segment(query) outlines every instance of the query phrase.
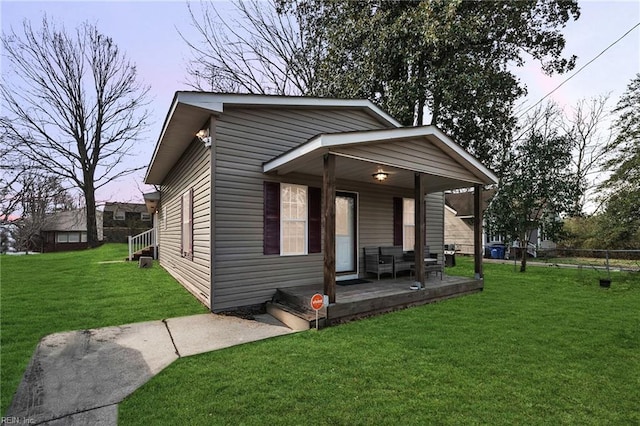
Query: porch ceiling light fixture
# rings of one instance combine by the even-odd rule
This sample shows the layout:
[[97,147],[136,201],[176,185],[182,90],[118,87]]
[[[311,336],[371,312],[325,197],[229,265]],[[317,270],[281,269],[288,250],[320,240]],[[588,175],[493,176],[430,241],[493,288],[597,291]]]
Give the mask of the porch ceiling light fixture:
[[196,133],[196,137],[203,143],[205,147],[209,148],[211,145],[211,138],[209,135],[209,130],[207,129],[201,129]]
[[380,182],[381,182],[385,181],[388,177],[389,175],[381,169],[378,169],[378,171],[372,175],[373,178]]

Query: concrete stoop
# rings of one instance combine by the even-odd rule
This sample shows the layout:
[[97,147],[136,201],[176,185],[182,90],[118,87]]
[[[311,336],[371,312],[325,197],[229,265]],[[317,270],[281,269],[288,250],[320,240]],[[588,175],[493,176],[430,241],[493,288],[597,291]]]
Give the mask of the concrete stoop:
[[[304,331],[316,327],[316,316],[315,312],[301,311],[277,302],[268,302],[266,305],[267,313],[275,318],[294,331]],[[321,309],[318,314],[318,324],[321,328],[325,326],[326,320],[326,309]]]

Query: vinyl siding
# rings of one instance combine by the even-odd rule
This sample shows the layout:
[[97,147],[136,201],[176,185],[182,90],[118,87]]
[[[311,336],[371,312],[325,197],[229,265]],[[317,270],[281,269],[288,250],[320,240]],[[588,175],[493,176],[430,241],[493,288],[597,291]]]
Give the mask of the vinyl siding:
[[[194,141],[190,145],[168,175],[162,185],[161,207],[159,213],[158,239],[159,243],[159,256],[160,264],[175,278],[201,301],[210,307],[210,289],[211,285],[210,272],[211,247],[210,242],[210,203],[211,199],[210,150],[204,147],[202,143]],[[193,260],[181,257],[181,202],[182,194],[193,188]]]
[[456,251],[461,254],[471,255],[474,253],[473,226],[470,225],[462,219],[456,216],[455,212],[449,209],[445,209],[445,238],[447,244],[456,244]]
[[321,187],[321,178],[301,175],[288,175],[284,176],[266,175],[262,172],[262,164],[276,156],[297,146],[320,133],[386,128],[364,112],[355,110],[345,110],[233,109],[229,108],[216,121],[216,143],[214,191],[214,203],[216,207],[215,228],[213,310],[220,310],[265,302],[271,298],[276,288],[322,283],[323,253],[296,256],[263,255],[263,181],[267,180]]
[[431,254],[436,253],[440,261],[443,261],[444,237],[444,193],[438,193],[428,194],[425,201],[426,205],[425,213],[426,219],[426,234],[425,243],[429,248]]
[[454,179],[474,181],[478,179],[474,175],[433,144],[424,140],[416,140],[414,141],[401,141],[390,144],[381,143],[348,147],[331,148],[334,152],[367,160],[374,163],[394,165],[404,169],[421,171],[425,173]]

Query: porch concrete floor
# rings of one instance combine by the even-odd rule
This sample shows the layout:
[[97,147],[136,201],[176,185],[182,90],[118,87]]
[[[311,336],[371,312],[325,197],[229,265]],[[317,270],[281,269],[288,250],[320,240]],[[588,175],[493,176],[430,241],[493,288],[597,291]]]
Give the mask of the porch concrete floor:
[[[336,303],[322,309],[318,314],[330,324],[356,318],[434,302],[445,299],[482,291],[484,281],[466,277],[448,276],[444,274],[441,280],[439,275],[430,274],[423,289],[419,290],[409,289],[415,281],[408,276],[387,279],[365,278],[371,282],[344,286],[336,285]],[[303,313],[313,312],[309,304],[311,296],[316,293],[323,293],[323,284],[278,289],[275,299],[277,302]]]

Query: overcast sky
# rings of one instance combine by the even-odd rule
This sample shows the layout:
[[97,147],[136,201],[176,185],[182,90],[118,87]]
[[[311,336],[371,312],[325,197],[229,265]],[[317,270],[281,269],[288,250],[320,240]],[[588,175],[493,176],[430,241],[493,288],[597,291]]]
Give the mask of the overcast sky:
[[[95,23],[100,31],[113,38],[117,44],[137,66],[141,81],[151,86],[152,102],[150,106],[152,121],[147,137],[135,150],[137,164],[148,164],[175,91],[187,90],[185,69],[189,53],[177,30],[195,40],[185,1],[122,1],[100,2],[88,1],[56,2],[0,1],[2,31],[6,33],[12,27],[19,31],[24,19],[30,20],[36,29],[45,12],[49,19],[71,30],[84,21]],[[632,32],[570,80],[550,97],[564,106],[574,105],[577,100],[610,93],[613,105],[636,73],[640,72],[640,27],[636,27]],[[565,31],[567,43],[565,55],[578,55],[576,70],[583,66],[640,21],[640,0],[621,1],[581,1],[581,16],[578,21],[569,23]],[[529,94],[522,102],[520,111],[524,111],[556,87],[570,75],[547,77],[540,72],[539,64],[531,60],[516,73],[528,87]],[[143,202],[138,188],[147,191],[154,189],[142,185],[144,171],[111,184],[98,192],[98,201],[126,201]],[[231,11],[230,5],[224,2],[217,2],[217,9]]]

